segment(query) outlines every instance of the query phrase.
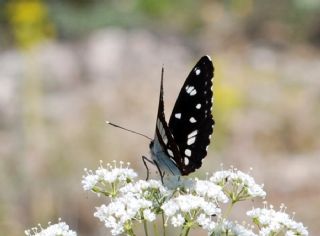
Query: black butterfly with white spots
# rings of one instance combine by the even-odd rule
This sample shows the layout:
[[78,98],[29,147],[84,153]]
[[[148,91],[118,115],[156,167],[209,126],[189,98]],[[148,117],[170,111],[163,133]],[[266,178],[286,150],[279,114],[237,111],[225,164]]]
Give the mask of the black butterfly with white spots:
[[176,175],[174,176],[187,175],[201,167],[203,158],[207,155],[207,150],[210,143],[211,135],[213,131],[214,121],[212,115],[212,101],[213,93],[211,88],[214,69],[212,62],[209,56],[203,56],[194,67],[189,74],[181,90],[177,99],[168,123],[165,121],[163,91],[163,72],[161,79],[160,94],[157,118],[155,134],[154,138],[150,144],[150,149],[153,163],[156,165],[162,178],[164,174]]

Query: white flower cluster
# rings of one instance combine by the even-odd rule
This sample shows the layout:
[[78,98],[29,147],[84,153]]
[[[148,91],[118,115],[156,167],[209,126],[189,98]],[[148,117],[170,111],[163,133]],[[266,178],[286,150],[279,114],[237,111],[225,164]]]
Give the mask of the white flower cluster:
[[[244,195],[238,195],[243,198],[236,199],[232,199],[229,194],[227,186],[232,185],[236,185],[238,190],[242,189],[241,193],[245,192],[246,199],[265,195],[261,186],[257,185],[251,177],[239,171],[230,170],[216,173],[209,180],[189,179],[185,179],[174,177],[167,178],[165,187],[160,181],[154,180],[145,181],[141,180],[135,181],[136,173],[127,166],[125,168],[121,162],[119,166],[115,163],[112,165],[108,165],[106,169],[101,165],[95,172],[91,171],[86,171],[87,175],[83,177],[82,183],[85,190],[91,190],[99,194],[104,194],[111,197],[111,202],[98,207],[94,215],[102,221],[106,227],[111,229],[112,235],[118,235],[124,233],[132,236],[132,228],[135,222],[147,223],[155,221],[157,215],[162,215],[164,227],[166,227],[168,222],[174,227],[181,227],[185,232],[193,228],[200,227],[208,232],[209,235],[215,232],[247,232],[245,228],[239,225],[228,222],[224,219],[221,211],[220,204],[227,204],[229,200],[236,201],[244,199]],[[246,235],[239,233],[236,235]]]
[[195,179],[192,184],[188,183],[188,187],[185,192],[180,191],[177,196],[173,196],[164,203],[161,207],[166,217],[171,218],[171,224],[175,227],[179,227],[187,224],[189,228],[198,225],[209,232],[210,232],[215,228],[216,224],[216,220],[221,217],[221,210],[219,206],[219,202],[224,203],[228,203],[228,198],[223,192],[221,187],[209,181],[206,181]]
[[85,169],[86,175],[83,176],[82,183],[84,190],[88,191],[90,190],[99,194],[104,194],[108,196],[115,196],[116,194],[115,190],[120,186],[132,181],[133,179],[137,177],[137,173],[133,169],[129,168],[130,164],[129,162],[125,167],[123,162],[119,162],[119,166],[118,167],[116,161],[113,161],[113,165],[109,163],[107,163],[106,169],[103,165],[104,162],[100,161],[100,165],[96,171],[89,170]]
[[266,196],[266,192],[263,189],[263,185],[259,185],[255,183],[254,179],[250,176],[236,169],[232,168],[229,170],[215,172],[209,180],[218,185],[223,187],[224,192],[230,197],[233,202],[241,201],[251,199],[255,197],[260,197],[264,198]]
[[94,215],[96,217],[100,219],[104,223],[107,228],[111,228],[112,235],[118,235],[124,232],[128,233],[133,229],[131,229],[133,221],[138,221],[140,222],[144,220],[150,222],[154,221],[156,218],[155,212],[157,212],[161,202],[167,193],[166,189],[162,185],[160,181],[153,180],[147,181],[140,180],[135,183],[129,183],[118,190],[119,195],[108,205],[103,205],[97,208],[97,210]]
[[[257,185],[252,177],[234,168],[214,173],[205,180],[172,176],[164,178],[164,184],[157,180],[146,181],[142,180],[134,181],[138,174],[127,164],[114,162],[113,164],[107,164],[105,168],[101,163],[97,170],[85,170],[86,174],[82,180],[84,190],[94,192],[99,195],[104,195],[109,198],[110,202],[97,207],[94,216],[104,223],[105,227],[110,229],[112,235],[126,234],[132,236],[136,235],[134,229],[136,224],[142,223],[147,236],[148,234],[148,224],[153,224],[154,234],[159,235],[156,231],[158,222],[156,217],[161,216],[164,235],[168,224],[181,229],[180,235],[187,236],[191,229],[202,228],[211,236],[272,236],[276,235],[291,236],[308,236],[308,232],[302,223],[297,223],[286,214],[283,205],[280,211],[275,211],[272,207],[256,208],[247,212],[254,226],[245,226],[228,220],[231,209],[238,201],[251,200],[257,197],[264,198],[266,194],[262,185]],[[41,226],[24,231],[27,236],[76,236],[75,232],[69,229],[67,224],[59,220],[58,224],[50,225],[44,230]],[[226,212],[222,212],[221,205],[228,205]]]
[[288,214],[284,212],[285,207],[281,206],[281,211],[275,211],[271,205],[269,209],[265,206],[264,208],[256,208],[252,210],[247,212],[247,215],[252,218],[253,222],[259,226],[260,230],[260,235],[262,236],[277,235],[294,236],[298,235],[303,236],[307,236],[308,234],[306,227],[304,227],[302,223],[294,221]]
[[211,235],[217,235],[240,236],[259,236],[253,232],[252,231],[252,230],[246,228],[242,225],[229,221],[225,219],[222,219],[217,226],[213,231]]
[[45,229],[41,227],[41,225],[38,226],[25,231],[25,235],[30,236],[75,236],[77,235],[75,231],[70,230],[68,225],[64,222],[59,222],[59,223],[51,225],[49,222],[49,226],[46,228]]
[[[161,216],[164,233],[168,225],[181,228],[181,235],[188,235],[191,229],[200,228],[206,231],[208,235],[233,236],[269,236],[278,235],[291,236],[296,235],[307,236],[308,232],[303,225],[292,220],[283,212],[277,212],[272,209],[255,209],[247,212],[253,223],[257,227],[254,231],[254,226],[246,226],[227,220],[233,205],[240,201],[251,200],[257,197],[264,198],[266,194],[262,185],[258,185],[251,176],[234,168],[228,170],[215,172],[204,180],[172,176],[164,178],[164,184],[156,179],[147,181],[141,180],[135,181],[134,178],[138,176],[128,165],[124,166],[122,162],[118,165],[115,161],[112,165],[108,164],[106,169],[102,165],[95,171],[86,171],[86,175],[82,179],[83,189],[108,196],[111,202],[97,207],[94,216],[104,223],[106,227],[110,229],[112,235],[124,234],[129,235],[134,235],[133,226],[142,222],[146,235],[148,235],[148,224],[156,224],[157,217]],[[221,205],[228,205],[226,212],[222,212]]]

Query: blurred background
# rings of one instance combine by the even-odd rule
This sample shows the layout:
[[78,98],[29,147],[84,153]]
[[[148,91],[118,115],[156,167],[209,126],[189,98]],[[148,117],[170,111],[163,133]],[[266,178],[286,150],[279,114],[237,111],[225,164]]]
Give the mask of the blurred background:
[[56,222],[59,216],[81,235],[109,235],[103,225],[93,216],[94,208],[105,201],[82,191],[81,178],[84,173],[83,168],[95,169],[99,164],[99,160],[106,162],[114,160],[130,161],[144,179],[146,172],[141,161],[141,155],[148,155],[148,141],[143,138],[106,125],[104,121],[110,120],[153,137],[158,101],[161,66],[165,65],[165,79],[164,84],[166,113],[168,118],[181,86],[192,67],[202,55],[209,54],[215,63],[214,98],[214,116],[216,123],[212,143],[202,168],[194,174],[203,177],[205,173],[220,169],[220,163],[224,163],[225,168],[232,165],[246,172],[253,166],[252,174],[258,183],[264,183],[267,194],[267,201],[277,208],[282,202],[288,206],[287,213],[296,212],[295,220],[303,222],[309,229],[310,236],[320,232],[320,216],[320,138],[320,0],[268,0],[219,0],[194,1],[190,0],[100,0],[28,1],[0,0],[0,188],[0,229],[2,235],[23,235],[24,230],[41,223],[44,227],[49,220]]

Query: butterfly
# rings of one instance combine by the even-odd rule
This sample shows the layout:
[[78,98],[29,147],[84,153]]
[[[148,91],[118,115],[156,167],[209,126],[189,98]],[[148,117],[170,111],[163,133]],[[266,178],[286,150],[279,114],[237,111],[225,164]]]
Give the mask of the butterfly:
[[[147,160],[157,166],[162,178],[166,174],[177,176],[183,175],[187,175],[192,172],[201,167],[203,159],[206,157],[208,148],[215,123],[212,116],[212,101],[213,97],[212,86],[212,81],[214,73],[214,69],[212,61],[209,56],[203,56],[196,64],[190,72],[183,85],[176,101],[168,123],[166,121],[164,111],[163,86],[163,69],[162,71],[159,102],[156,123],[155,135],[149,146],[152,160]],[[147,157],[143,157],[144,164],[147,168],[145,161]]]

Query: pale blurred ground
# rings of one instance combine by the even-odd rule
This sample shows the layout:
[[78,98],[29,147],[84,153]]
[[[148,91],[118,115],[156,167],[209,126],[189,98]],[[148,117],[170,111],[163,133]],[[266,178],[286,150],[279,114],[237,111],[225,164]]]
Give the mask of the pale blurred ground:
[[[184,18],[171,14],[173,25],[168,24],[169,19],[162,19],[163,23],[148,22],[127,27],[111,24],[89,30],[83,22],[83,15],[70,15],[66,22],[79,22],[77,34],[68,34],[69,27],[62,28],[64,20],[58,21],[59,15],[52,15],[57,6],[50,8],[50,2],[34,1],[48,8],[48,20],[55,28],[49,36],[32,44],[24,41],[25,37],[15,33],[14,23],[3,23],[0,32],[6,32],[11,37],[1,38],[0,63],[0,188],[0,229],[3,235],[22,235],[24,230],[39,223],[45,224],[60,217],[82,235],[108,235],[108,231],[92,216],[95,207],[104,202],[91,194],[84,193],[80,183],[84,168],[96,168],[100,160],[108,161],[115,160],[129,161],[144,179],[145,171],[140,155],[148,155],[148,140],[105,125],[107,119],[152,136],[155,128],[161,66],[165,65],[165,109],[168,118],[180,88],[193,65],[203,54],[209,54],[215,63],[214,100],[214,116],[216,123],[212,143],[202,168],[195,174],[200,176],[220,168],[220,162],[227,166],[232,165],[246,172],[253,166],[252,174],[259,183],[264,183],[268,202],[278,207],[282,203],[286,204],[289,212],[296,212],[295,219],[304,223],[309,229],[310,235],[316,235],[320,230],[318,222],[320,218],[320,138],[320,52],[318,35],[310,41],[300,35],[307,32],[295,33],[292,25],[274,19],[258,20],[263,11],[247,0],[242,2],[250,5],[247,12],[213,1],[206,1],[193,14],[200,14],[201,28],[196,22],[192,30],[183,30],[194,21],[190,12],[185,13]],[[82,6],[82,12],[91,6]],[[106,9],[106,13],[111,14],[112,9]],[[80,33],[83,26],[85,33]]]

